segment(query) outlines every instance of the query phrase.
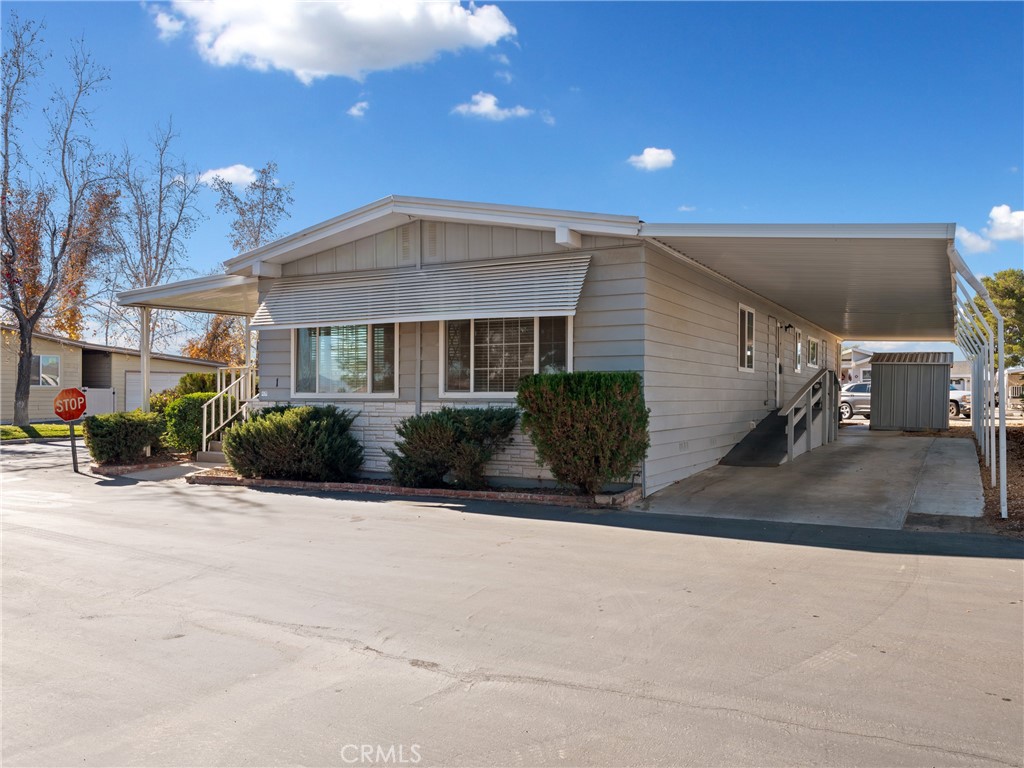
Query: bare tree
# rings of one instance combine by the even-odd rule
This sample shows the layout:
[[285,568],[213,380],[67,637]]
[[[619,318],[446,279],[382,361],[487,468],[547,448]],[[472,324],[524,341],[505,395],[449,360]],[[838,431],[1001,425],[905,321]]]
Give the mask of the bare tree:
[[[19,143],[19,118],[29,109],[28,90],[41,73],[45,56],[40,52],[42,25],[22,21],[13,12],[8,19],[6,46],[0,59],[2,100],[0,123],[0,153],[3,159],[0,174],[0,282],[4,309],[16,319],[20,340],[15,396],[14,424],[27,425],[32,366],[32,336],[52,297],[65,280],[69,264],[77,276],[96,248],[116,205],[116,198],[103,185],[110,179],[105,158],[98,156],[85,131],[90,125],[86,101],[109,79],[105,70],[97,66],[80,42],[73,45],[68,61],[70,88],[55,88],[45,114],[47,130],[46,158],[36,169],[28,160]],[[77,286],[78,277],[69,278]]]
[[[218,212],[233,214],[229,239],[236,254],[260,247],[279,235],[278,228],[282,221],[291,216],[287,208],[294,203],[291,184],[281,185],[277,177],[277,164],[271,161],[256,172],[255,177],[239,195],[232,184],[222,177],[215,177],[211,185],[219,196],[216,206]],[[237,316],[215,315],[208,319],[203,334],[187,341],[184,350],[185,355],[217,360],[230,364],[241,364],[245,353],[244,325]]]
[[[198,174],[173,152],[172,145],[176,137],[171,120],[165,127],[158,127],[152,137],[152,157],[147,161],[142,161],[126,148],[120,159],[117,176],[122,198],[122,214],[118,223],[119,251],[115,279],[108,283],[109,303],[99,309],[107,315],[107,322],[116,324],[118,338],[134,342],[138,331],[134,311],[116,307],[112,300],[116,291],[159,285],[193,272],[187,265],[186,242],[203,216],[196,205],[201,186]],[[182,331],[181,319],[163,312],[152,312],[151,317],[151,337],[157,344]]]

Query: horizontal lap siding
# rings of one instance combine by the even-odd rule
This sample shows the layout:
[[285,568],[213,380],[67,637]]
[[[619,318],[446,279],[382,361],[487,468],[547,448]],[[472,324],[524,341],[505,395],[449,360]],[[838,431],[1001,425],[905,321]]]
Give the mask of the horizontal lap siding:
[[[60,386],[30,386],[28,416],[31,422],[52,421],[57,420],[53,410],[53,400],[60,390],[67,387],[80,387],[82,382],[81,349],[38,337],[33,340],[32,351],[34,355],[60,355]],[[4,331],[2,335],[2,363],[0,367],[0,421],[10,423],[14,416],[14,402],[18,360],[19,337],[16,332]]]
[[[805,355],[809,335],[823,340],[821,356],[835,369],[835,339],[756,295],[730,285],[661,252],[649,248],[645,250],[645,339],[644,350],[645,396],[651,412],[651,445],[645,467],[647,493],[652,493],[676,481],[714,465],[768,413],[775,399],[774,336],[769,334],[768,319],[803,330]],[[741,303],[755,310],[755,367],[753,373],[738,370],[738,310]],[[783,400],[791,396],[818,369],[793,370],[795,333],[782,333]]]

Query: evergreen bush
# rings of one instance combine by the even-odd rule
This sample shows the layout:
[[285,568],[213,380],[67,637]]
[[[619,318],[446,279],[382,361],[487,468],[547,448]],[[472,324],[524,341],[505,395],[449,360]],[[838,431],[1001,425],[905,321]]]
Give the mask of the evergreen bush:
[[211,392],[216,394],[217,390],[217,376],[215,372],[191,372],[185,374],[181,377],[175,390],[177,395],[181,396],[198,393],[207,393]]
[[539,460],[548,466],[557,480],[575,486],[588,495],[599,492],[608,482],[628,479],[638,463],[645,457],[649,443],[649,412],[644,403],[642,380],[637,372],[575,372],[529,375],[520,380],[516,402],[523,411],[522,426],[536,448]]
[[178,397],[166,406],[164,413],[166,420],[166,440],[170,447],[183,452],[195,453],[202,448],[203,405],[216,396],[215,392],[197,392]]
[[458,488],[477,489],[486,487],[483,471],[485,465],[501,450],[511,442],[511,434],[518,420],[518,414],[515,408],[455,408],[445,407],[438,411],[409,417],[400,422],[396,429],[399,439],[395,445],[395,450],[385,450],[394,480],[400,485],[411,487],[446,487],[446,476],[451,476],[453,486]]
[[355,479],[363,461],[363,449],[349,430],[356,414],[329,406],[303,406],[280,410],[275,408],[242,422],[237,422],[226,429],[223,436],[223,450],[230,466],[241,476],[326,482],[343,482]]
[[146,447],[159,448],[160,440],[165,428],[164,416],[154,413],[144,413],[137,410],[132,412],[119,412],[89,416],[83,420],[85,443],[94,461],[100,464],[128,464],[137,462],[143,458]]

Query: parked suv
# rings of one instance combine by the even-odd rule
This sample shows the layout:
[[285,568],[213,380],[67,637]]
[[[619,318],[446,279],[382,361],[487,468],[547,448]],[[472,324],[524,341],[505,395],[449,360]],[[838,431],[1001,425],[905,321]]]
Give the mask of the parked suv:
[[962,416],[969,419],[971,412],[971,393],[967,391],[956,389],[955,385],[951,384],[949,396],[949,413],[950,417]]
[[841,420],[851,420],[855,415],[861,415],[866,418],[870,418],[870,383],[866,382],[852,383],[843,386],[840,395],[840,403],[839,410]]

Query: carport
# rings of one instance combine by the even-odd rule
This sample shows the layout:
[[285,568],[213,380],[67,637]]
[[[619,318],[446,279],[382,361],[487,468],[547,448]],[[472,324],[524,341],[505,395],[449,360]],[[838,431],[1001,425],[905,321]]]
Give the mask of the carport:
[[[972,363],[972,425],[990,472],[990,484],[999,487],[1002,517],[1007,517],[1006,478],[1005,396],[995,403],[996,384],[1005,378],[1003,320],[984,287],[963,260],[955,246],[955,223],[943,224],[878,224],[762,225],[642,224],[640,234],[686,259],[758,293],[844,339],[953,342]],[[990,324],[977,306],[976,297],[989,311],[995,322]]]

